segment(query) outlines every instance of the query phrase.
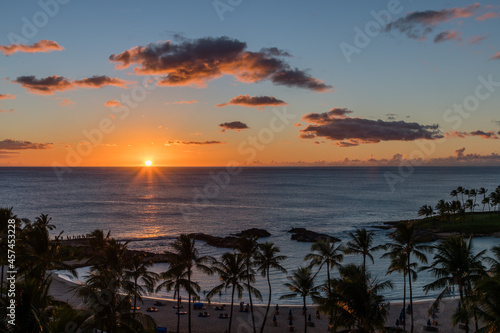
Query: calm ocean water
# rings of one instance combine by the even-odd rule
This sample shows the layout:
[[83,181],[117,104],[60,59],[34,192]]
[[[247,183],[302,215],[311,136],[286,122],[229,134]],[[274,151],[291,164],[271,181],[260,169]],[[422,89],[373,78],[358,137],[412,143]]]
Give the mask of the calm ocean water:
[[[500,185],[500,167],[421,167],[402,174],[394,167],[317,168],[243,168],[239,174],[228,176],[224,168],[75,168],[60,181],[51,168],[0,168],[0,206],[13,207],[18,216],[33,219],[41,213],[50,214],[57,229],[70,236],[88,233],[95,229],[111,230],[113,237],[131,241],[130,248],[161,252],[169,248],[169,243],[181,233],[200,232],[222,236],[253,227],[267,229],[273,236],[261,241],[270,241],[280,246],[283,253],[289,257],[284,264],[290,271],[303,263],[303,256],[309,252],[310,244],[292,241],[287,230],[293,227],[304,227],[315,231],[329,233],[343,240],[347,239],[348,233],[358,227],[372,227],[382,222],[416,218],[419,207],[425,204],[434,205],[440,199],[450,200],[449,192],[456,187],[493,189]],[[391,278],[395,285],[394,290],[384,293],[389,300],[402,299],[401,277],[397,275],[384,277],[388,262],[379,259],[376,253],[376,264],[370,267],[372,274],[382,279]],[[414,292],[417,298],[431,297],[435,294],[424,295],[420,287],[433,279],[426,273],[421,273]],[[198,242],[201,254],[217,256],[225,251]],[[494,238],[482,238],[475,241],[477,249],[488,248],[500,242]],[[276,288],[275,300],[287,291],[280,285],[286,280],[284,275],[275,275]],[[216,283],[216,278],[203,278],[202,289],[207,290]],[[386,231],[375,230],[377,243],[387,242]],[[389,174],[397,177],[398,182],[392,185],[386,180]],[[359,262],[359,257],[347,256],[345,262]],[[264,281],[258,281],[257,286],[265,290]],[[156,265],[155,270],[162,271],[166,265]]]

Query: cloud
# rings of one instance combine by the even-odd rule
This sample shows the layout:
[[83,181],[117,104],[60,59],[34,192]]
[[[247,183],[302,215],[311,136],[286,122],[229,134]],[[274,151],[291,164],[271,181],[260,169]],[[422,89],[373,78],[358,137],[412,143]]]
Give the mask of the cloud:
[[11,81],[13,83],[18,83],[29,92],[34,94],[51,95],[56,92],[76,89],[76,87],[91,88],[99,88],[110,85],[126,88],[126,85],[132,83],[127,81],[116,78],[112,78],[105,76],[95,76],[79,80],[72,81],[62,76],[53,75],[45,78],[36,79],[36,76],[21,76],[16,79]]
[[500,59],[500,51],[498,52],[493,56],[490,58],[488,59],[491,60],[496,60]]
[[464,156],[465,147],[462,147],[462,148],[455,150],[455,156],[458,158],[463,158]]
[[187,141],[178,140],[174,141],[169,141],[165,142],[164,146],[183,145],[213,145],[226,144],[225,142],[217,141],[214,140],[210,141]]
[[107,107],[120,107],[123,105],[119,102],[121,101],[111,100],[110,100],[105,103],[106,108]]
[[216,105],[218,107],[224,107],[230,105],[238,105],[252,107],[262,108],[265,106],[272,106],[289,105],[281,100],[277,99],[273,96],[254,96],[252,97],[248,95],[240,95],[233,98],[228,102]]
[[466,132],[452,131],[445,133],[446,137],[463,138],[469,137],[472,136],[477,136],[486,139],[500,139],[494,131],[490,131],[486,132],[481,130],[475,130],[477,131]]
[[293,68],[281,58],[289,53],[271,47],[257,52],[246,51],[246,43],[226,37],[212,38],[208,37],[194,40],[184,40],[177,44],[170,41],[154,43],[143,46],[137,46],[118,54],[113,54],[109,57],[110,61],[116,63],[116,69],[124,69],[130,66],[134,66],[134,72],[139,75],[160,75],[164,76],[156,83],[162,86],[192,86],[205,87],[207,82],[225,75],[230,75],[240,82],[251,83],[269,80],[275,84],[308,89],[319,92],[329,91],[332,87],[319,80],[308,75],[305,71]]
[[13,113],[14,111],[14,109],[10,108],[12,109],[6,110],[0,109],[0,113],[9,113],[7,112]]
[[426,35],[432,31],[434,27],[443,22],[447,22],[455,19],[471,17],[480,6],[479,2],[465,7],[456,7],[448,9],[436,10],[429,10],[409,13],[404,17],[390,23],[386,25],[385,31],[387,32],[395,29],[407,35],[407,37],[415,39],[424,39]]
[[443,136],[436,125],[422,125],[414,122],[373,120],[358,118],[351,118],[344,115],[352,112],[351,110],[335,108],[326,113],[315,113],[305,114],[301,119],[315,125],[308,125],[305,129],[301,130],[300,138],[309,139],[323,137],[329,140],[336,141],[336,144],[341,147],[350,147],[365,143],[377,143],[381,141],[410,141],[422,139],[430,140],[444,137]]
[[15,99],[17,96],[16,95],[8,94],[0,94],[0,100],[5,99]]
[[52,143],[33,143],[29,141],[24,141],[8,139],[4,139],[6,140],[0,141],[0,150],[42,150],[52,148]]
[[498,18],[500,15],[497,13],[493,12],[489,12],[477,17],[476,20],[483,21],[489,19]]
[[250,128],[244,123],[239,121],[234,121],[232,122],[228,122],[220,124],[218,126],[222,128],[221,132],[223,132],[226,130],[235,130],[239,132],[241,130]]
[[471,37],[470,38],[468,43],[471,44],[478,44],[487,37],[483,36],[473,36]]
[[21,44],[13,44],[5,46],[0,45],[0,52],[3,52],[7,56],[17,52],[31,53],[44,52],[60,51],[64,49],[64,48],[60,46],[57,42],[48,40],[41,40],[31,45]]
[[55,100],[60,100],[59,104],[62,106],[72,106],[76,103],[70,99],[68,99],[60,97],[56,97]]
[[[172,102],[171,104],[191,104],[198,103],[198,101],[196,100],[182,100],[180,101]],[[166,104],[170,104],[169,102],[164,103]]]
[[434,43],[438,43],[446,41],[455,40],[459,41],[460,42],[462,41],[461,34],[461,32],[458,32],[454,30],[446,30],[448,31],[444,31],[436,35],[434,39]]

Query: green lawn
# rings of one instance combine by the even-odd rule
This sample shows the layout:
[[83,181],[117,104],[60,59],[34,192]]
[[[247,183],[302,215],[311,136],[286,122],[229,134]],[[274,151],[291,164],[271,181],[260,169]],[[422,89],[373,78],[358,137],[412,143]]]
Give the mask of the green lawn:
[[463,232],[469,234],[489,234],[497,232],[500,232],[500,213],[479,212],[475,212],[473,216],[469,213],[462,217],[459,215],[453,215],[445,217],[434,216],[421,219],[418,223],[419,227],[426,229],[430,229],[437,232]]

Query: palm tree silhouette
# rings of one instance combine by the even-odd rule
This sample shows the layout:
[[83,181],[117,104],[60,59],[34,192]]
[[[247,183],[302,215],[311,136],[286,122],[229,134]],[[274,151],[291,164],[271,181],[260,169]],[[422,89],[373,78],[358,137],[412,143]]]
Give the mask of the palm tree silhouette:
[[[186,269],[188,283],[191,284],[191,279],[194,269],[198,269],[207,274],[212,274],[212,271],[207,263],[213,262],[213,258],[206,256],[199,256],[199,253],[195,246],[195,240],[188,235],[182,233],[171,245],[174,251],[169,251],[165,252],[168,261],[177,263]],[[193,294],[191,289],[188,292],[188,332],[192,333],[191,322],[191,302]]]
[[487,276],[477,282],[475,290],[477,292],[478,296],[474,303],[475,303],[475,311],[478,317],[485,326],[481,328],[481,332],[500,332],[500,275],[490,276],[492,277]]
[[[137,300],[142,301],[142,295],[147,292],[153,292],[155,288],[155,285],[159,278],[159,274],[148,270],[153,264],[152,262],[145,259],[143,255],[138,254],[131,257],[127,262],[127,266],[124,272],[124,277],[125,281],[130,281],[127,287],[133,298],[133,314],[135,314],[137,305]],[[142,285],[138,283],[142,281]]]
[[490,200],[486,201],[486,193],[489,191],[483,187],[480,187],[477,193],[479,195],[483,195],[483,198],[481,202],[483,204],[483,208],[482,211],[484,211],[485,205],[490,202],[488,201]]
[[368,232],[365,228],[360,229],[356,229],[354,233],[352,232],[349,233],[350,241],[346,245],[345,253],[350,254],[354,253],[363,255],[363,270],[366,271],[366,260],[367,256],[374,264],[374,258],[372,252],[382,248],[379,246],[373,246],[373,231]]
[[[462,312],[467,313],[468,311],[465,299],[472,293],[472,284],[486,274],[482,261],[485,251],[474,254],[471,237],[468,242],[461,237],[457,236],[453,236],[442,241],[434,247],[435,253],[432,264],[424,269],[428,269],[437,279],[433,282],[423,287],[426,293],[431,290],[444,289],[432,304],[433,308],[437,308],[442,299],[450,294],[450,287],[457,284],[459,292]],[[465,315],[465,320],[466,332],[469,333],[469,315]]]
[[[241,299],[243,294],[244,288],[248,280],[245,259],[241,254],[228,252],[222,255],[221,261],[215,261],[212,268],[220,276],[221,283],[213,288],[207,295],[209,299],[215,295],[219,294],[223,290],[227,291],[230,288],[232,288],[231,295],[231,302],[228,333],[232,332],[231,331],[233,316],[234,296],[237,295],[238,299]],[[252,287],[250,287],[250,292],[258,294],[258,291]],[[253,277],[249,279],[253,282]]]
[[417,275],[410,272],[417,267],[411,261],[411,257],[414,256],[422,263],[427,263],[427,256],[423,253],[432,250],[429,246],[421,244],[423,241],[423,235],[416,233],[415,222],[408,221],[397,224],[395,230],[388,236],[393,240],[384,246],[389,250],[391,258],[396,258],[400,253],[403,254],[406,260],[406,274],[408,278],[410,295],[411,319],[411,332],[413,332],[414,326],[413,309],[412,280],[416,279]]
[[255,257],[255,264],[257,268],[257,271],[261,273],[262,277],[265,277],[267,280],[269,292],[268,299],[268,303],[266,309],[265,315],[263,321],[260,332],[263,333],[267,319],[271,303],[272,293],[271,283],[270,278],[270,269],[281,271],[283,273],[287,273],[287,270],[279,263],[286,259],[286,256],[278,255],[280,253],[280,249],[272,243],[267,242],[259,245],[259,251]]
[[304,312],[303,310],[304,318],[304,332],[307,333],[307,312],[306,301],[307,297],[314,299],[318,297],[319,295],[317,286],[315,286],[315,275],[313,275],[310,267],[299,267],[292,275],[287,278],[291,281],[290,282],[283,284],[287,287],[292,291],[292,293],[280,296],[280,299],[287,299],[294,298],[298,296],[302,297]]
[[254,274],[252,267],[254,264],[252,259],[258,250],[258,244],[255,238],[245,237],[242,236],[238,238],[236,249],[237,249],[244,259],[246,267],[247,284],[252,322],[253,332],[256,333],[255,316],[254,318],[253,302],[251,288],[251,283],[250,279]]
[[334,314],[334,319],[333,324],[330,328],[334,331],[340,326],[352,329],[348,332],[364,332],[371,333],[378,329],[382,330],[387,316],[387,310],[383,305],[384,297],[378,293],[387,288],[392,288],[390,281],[380,282],[376,279],[372,279],[369,273],[365,272],[362,267],[350,264],[343,267],[339,268],[340,278],[331,280],[333,292],[325,298],[320,299],[320,305],[318,309],[325,313],[329,312]]

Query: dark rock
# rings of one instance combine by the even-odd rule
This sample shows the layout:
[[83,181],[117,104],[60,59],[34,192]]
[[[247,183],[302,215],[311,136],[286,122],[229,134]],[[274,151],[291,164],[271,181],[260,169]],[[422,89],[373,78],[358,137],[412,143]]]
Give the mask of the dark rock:
[[288,232],[293,234],[291,237],[292,240],[295,240],[299,242],[315,242],[321,239],[325,240],[325,239],[329,238],[333,241],[339,241],[339,239],[330,235],[319,233],[305,229],[306,228],[293,228],[288,231]]
[[259,238],[268,237],[272,235],[266,230],[264,229],[252,228],[250,229],[244,230],[239,233],[235,234],[236,236],[241,237],[252,237]]
[[229,236],[223,237],[213,236],[202,233],[191,233],[193,234],[188,235],[194,238],[194,239],[206,242],[209,245],[222,248],[232,248],[236,247],[238,238],[233,236]]

